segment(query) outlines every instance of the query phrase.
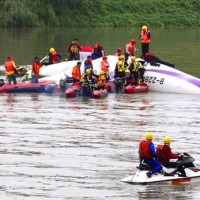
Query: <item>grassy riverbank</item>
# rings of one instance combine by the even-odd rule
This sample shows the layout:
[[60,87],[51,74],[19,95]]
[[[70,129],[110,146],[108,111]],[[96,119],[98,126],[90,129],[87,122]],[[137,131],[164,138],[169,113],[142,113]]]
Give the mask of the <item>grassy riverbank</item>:
[[138,27],[145,24],[151,27],[200,27],[199,13],[200,7],[200,1],[194,0],[145,0],[141,1],[135,0],[125,0],[127,1],[119,0],[41,0],[43,1],[35,0],[36,1],[22,0],[18,1],[14,0],[5,0],[0,2],[0,27],[10,27],[14,26],[21,27],[59,26],[84,27]]

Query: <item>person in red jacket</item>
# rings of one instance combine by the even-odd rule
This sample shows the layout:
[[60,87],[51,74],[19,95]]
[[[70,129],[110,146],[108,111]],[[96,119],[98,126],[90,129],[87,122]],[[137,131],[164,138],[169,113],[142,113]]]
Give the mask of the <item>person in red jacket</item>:
[[128,65],[127,61],[129,57],[129,56],[133,56],[135,51],[136,51],[135,44],[136,44],[136,40],[134,39],[131,40],[131,41],[126,44],[125,49],[125,63],[127,67]]
[[51,64],[55,64],[61,61],[61,55],[57,53],[55,49],[54,48],[50,48],[50,51],[48,55],[49,59],[49,61],[48,65]]
[[17,84],[16,73],[18,69],[17,68],[14,61],[13,60],[12,56],[8,56],[7,59],[7,61],[5,63],[5,68],[8,81],[9,86],[13,80],[13,83],[16,85]]
[[135,80],[134,75],[130,73],[130,70],[125,70],[125,77],[121,78],[124,80],[124,85],[126,86],[131,85],[135,85]]
[[41,66],[40,59],[36,56],[33,61],[32,64],[32,69],[31,76],[32,74],[31,83],[38,83],[38,79],[40,74],[40,70]]
[[182,177],[185,177],[186,175],[185,171],[183,167],[180,163],[176,162],[173,162],[169,160],[172,159],[183,159],[183,155],[181,154],[176,154],[172,153],[170,146],[171,140],[171,138],[167,136],[163,138],[164,145],[158,145],[156,149],[156,153],[159,161],[164,167],[171,168],[177,168],[177,171],[180,171]]
[[104,48],[102,47],[98,41],[95,41],[94,44],[94,48],[91,54],[91,56],[92,60],[105,56]]

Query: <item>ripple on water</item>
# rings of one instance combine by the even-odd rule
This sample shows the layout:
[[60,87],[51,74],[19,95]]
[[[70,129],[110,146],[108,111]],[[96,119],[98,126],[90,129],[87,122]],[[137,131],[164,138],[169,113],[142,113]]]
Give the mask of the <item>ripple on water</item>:
[[93,99],[67,99],[57,96],[38,94],[3,94],[0,98],[1,102],[0,135],[0,147],[1,163],[0,167],[1,187],[1,194],[9,199],[29,199],[33,200],[58,199],[107,199],[111,200],[122,199],[194,199],[199,196],[199,186],[195,185],[176,186],[166,185],[135,186],[122,183],[121,179],[133,173],[138,163],[138,144],[146,131],[152,131],[154,135],[154,144],[156,145],[162,142],[162,138],[166,135],[171,136],[173,140],[171,146],[174,150],[188,152],[199,158],[199,113],[200,104],[196,95],[192,96],[148,92],[147,94],[127,95],[110,94],[108,98],[99,100]]

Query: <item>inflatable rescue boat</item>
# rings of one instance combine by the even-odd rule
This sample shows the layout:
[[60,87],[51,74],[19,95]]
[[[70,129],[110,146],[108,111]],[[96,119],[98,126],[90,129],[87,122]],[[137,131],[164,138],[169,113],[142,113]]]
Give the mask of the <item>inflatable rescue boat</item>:
[[27,93],[31,92],[38,93],[54,93],[56,88],[56,84],[52,81],[41,81],[38,83],[33,83],[35,84],[27,83],[19,83],[15,85],[13,84],[9,85],[7,84],[3,84],[0,88],[0,93]]
[[148,92],[148,86],[147,85],[143,83],[144,84],[138,85],[129,85],[125,87],[124,92],[127,94],[140,93],[144,93]]
[[97,99],[104,98],[108,96],[108,91],[106,89],[100,90],[93,90],[85,92],[83,91],[81,86],[75,85],[77,86],[72,86],[71,88],[67,88],[65,92],[66,99],[67,98],[71,98],[84,96],[85,97],[89,97]]

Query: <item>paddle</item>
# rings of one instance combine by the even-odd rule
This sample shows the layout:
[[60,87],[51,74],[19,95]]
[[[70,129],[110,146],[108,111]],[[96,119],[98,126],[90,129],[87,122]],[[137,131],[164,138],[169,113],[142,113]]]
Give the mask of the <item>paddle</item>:
[[45,59],[49,57],[47,54],[45,57],[40,60],[40,63],[42,63]]

